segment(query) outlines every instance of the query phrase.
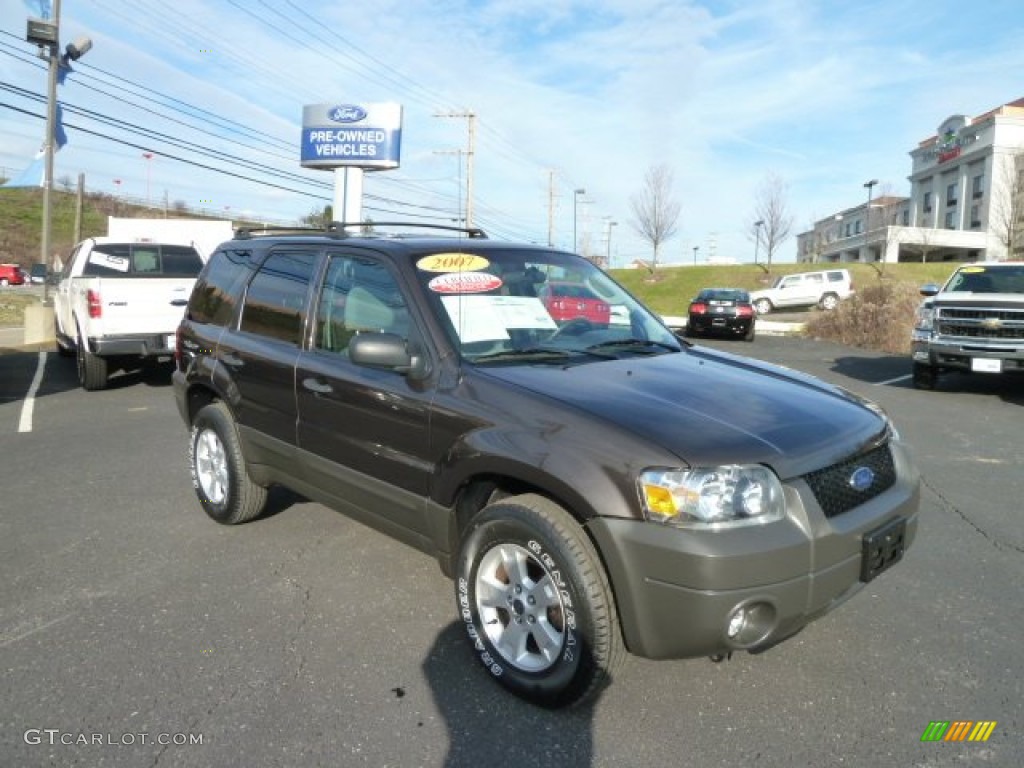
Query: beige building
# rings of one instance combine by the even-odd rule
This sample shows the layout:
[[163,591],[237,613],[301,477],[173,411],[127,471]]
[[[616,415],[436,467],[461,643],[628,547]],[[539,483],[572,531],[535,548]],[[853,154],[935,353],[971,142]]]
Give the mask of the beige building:
[[950,116],[939,127],[935,135],[924,140],[911,152],[910,197],[883,195],[871,198],[877,181],[865,182],[865,202],[815,222],[813,229],[797,235],[798,262],[862,262],[1002,260],[1024,258],[1024,98],[972,118],[961,115]]

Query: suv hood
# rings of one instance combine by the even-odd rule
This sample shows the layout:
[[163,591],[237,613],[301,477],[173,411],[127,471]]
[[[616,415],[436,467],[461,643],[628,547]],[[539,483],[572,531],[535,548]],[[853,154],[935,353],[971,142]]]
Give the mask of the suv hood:
[[585,412],[655,442],[688,464],[705,466],[741,463],[770,464],[783,480],[842,460],[880,438],[887,428],[884,418],[850,393],[809,376],[752,360],[699,348],[676,353],[560,367],[543,365],[477,368],[477,373],[520,387]]

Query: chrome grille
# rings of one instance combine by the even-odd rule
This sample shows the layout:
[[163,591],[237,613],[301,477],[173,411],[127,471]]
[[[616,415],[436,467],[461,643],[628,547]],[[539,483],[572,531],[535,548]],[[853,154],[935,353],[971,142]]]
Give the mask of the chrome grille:
[[[895,483],[896,476],[894,463],[888,443],[868,452],[822,469],[803,476],[827,518],[840,515],[882,493]],[[851,479],[855,471],[865,466],[874,473],[874,480],[866,490],[858,490],[852,486]]]
[[936,330],[940,335],[949,336],[1003,340],[1024,340],[1024,310],[1004,308],[991,308],[941,307],[937,311]]

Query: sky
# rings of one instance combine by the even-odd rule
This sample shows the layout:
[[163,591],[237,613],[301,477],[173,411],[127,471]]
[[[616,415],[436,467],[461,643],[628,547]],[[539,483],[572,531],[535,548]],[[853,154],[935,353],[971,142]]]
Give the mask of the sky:
[[[1024,9],[1018,0],[901,0],[842,2],[807,0],[345,0],[62,0],[60,24],[62,46],[86,34],[94,44],[58,89],[68,142],[55,156],[56,186],[83,173],[87,189],[172,206],[178,201],[225,216],[292,223],[332,202],[334,174],[299,166],[303,106],[399,102],[403,113],[400,168],[365,175],[363,214],[378,221],[404,219],[452,224],[464,214],[472,121],[474,223],[497,239],[535,242],[611,256],[613,267],[651,257],[651,246],[639,236],[632,207],[652,167],[667,166],[680,210],[676,235],[661,247],[661,263],[703,263],[708,256],[748,263],[756,257],[752,230],[758,193],[772,175],[782,180],[793,233],[774,255],[775,261],[795,261],[796,237],[816,220],[865,202],[864,182],[877,178],[874,194],[907,195],[911,150],[951,114],[977,115],[1024,96]],[[39,13],[40,0],[0,0],[0,172],[15,177],[33,160],[43,139],[47,69],[25,37],[26,19]]]

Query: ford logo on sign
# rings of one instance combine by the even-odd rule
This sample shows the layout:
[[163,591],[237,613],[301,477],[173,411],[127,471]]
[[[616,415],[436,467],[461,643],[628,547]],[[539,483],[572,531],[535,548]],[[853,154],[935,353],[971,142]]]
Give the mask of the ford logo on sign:
[[870,468],[861,466],[853,472],[848,481],[850,486],[856,490],[862,492],[868,490],[874,482],[875,474]]
[[366,110],[359,106],[355,105],[340,105],[330,109],[327,116],[333,121],[341,123],[353,123],[363,120],[367,115]]

